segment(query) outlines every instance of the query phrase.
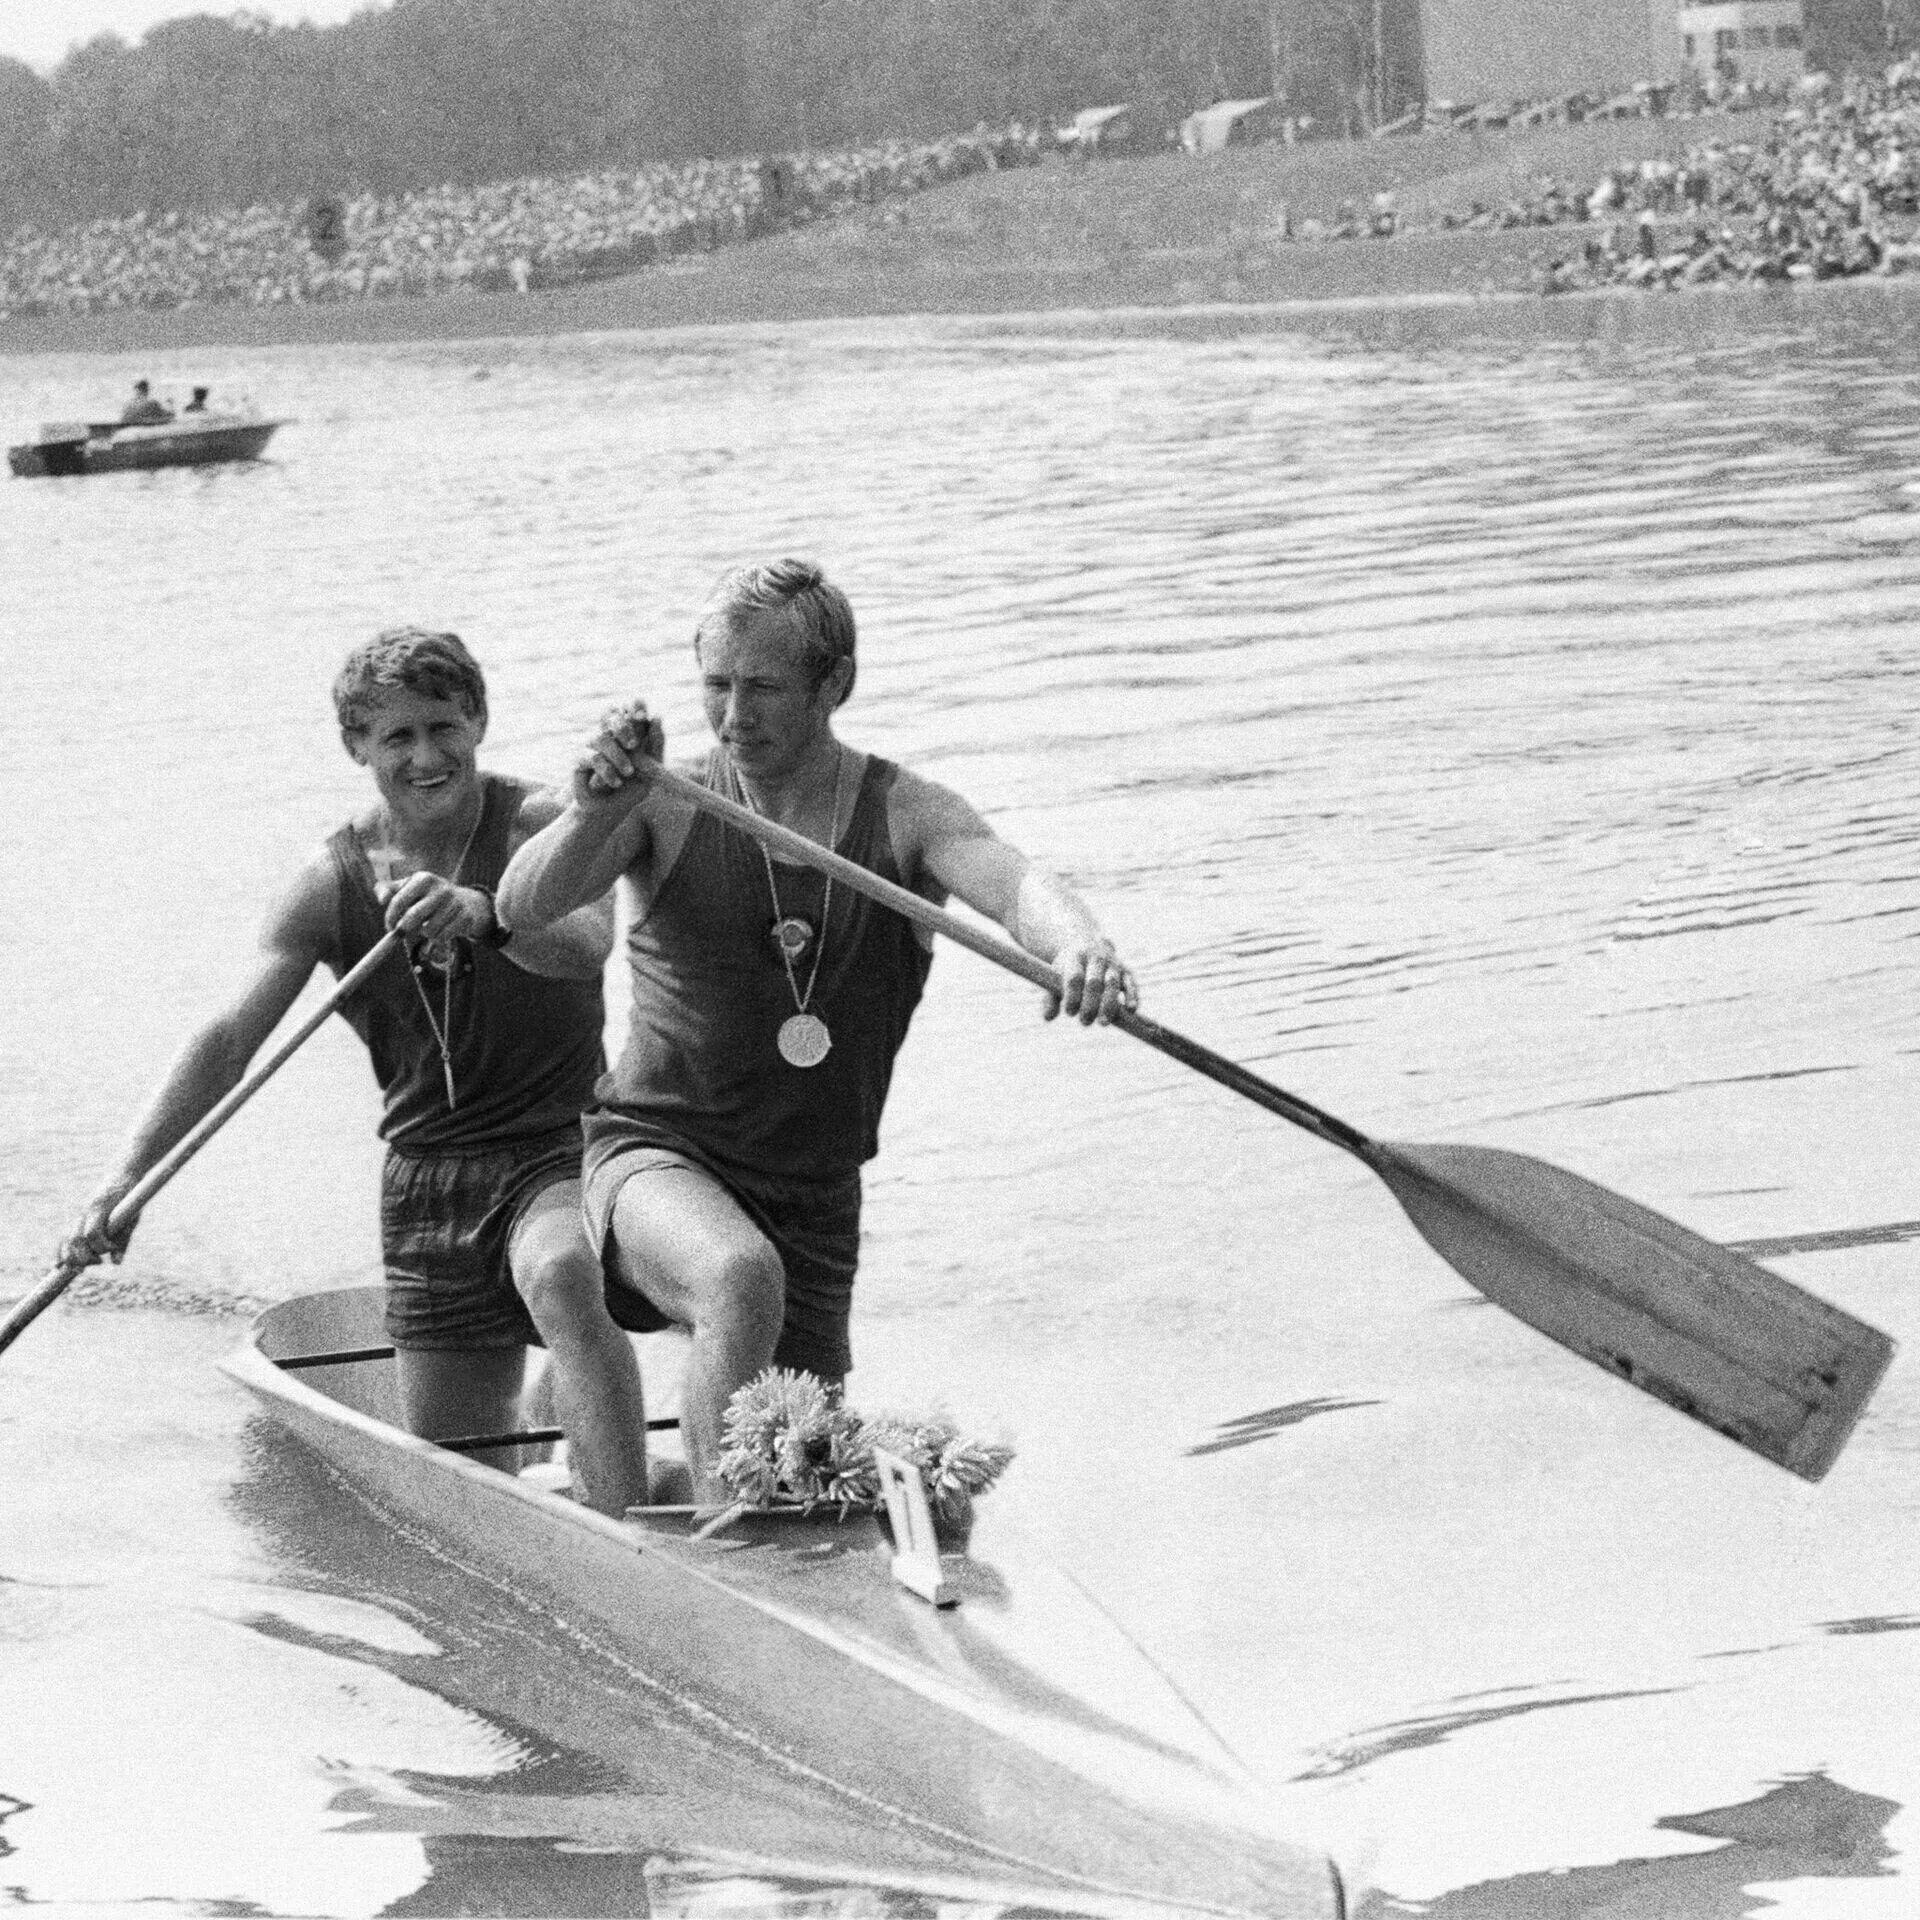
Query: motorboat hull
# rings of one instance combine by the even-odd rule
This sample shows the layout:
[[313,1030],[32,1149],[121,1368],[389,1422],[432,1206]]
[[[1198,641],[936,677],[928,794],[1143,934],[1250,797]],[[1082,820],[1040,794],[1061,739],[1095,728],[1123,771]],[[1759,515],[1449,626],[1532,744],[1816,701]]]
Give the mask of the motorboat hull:
[[283,421],[222,422],[206,425],[94,428],[84,432],[49,436],[8,449],[9,468],[16,477],[49,477],[245,461],[258,458]]

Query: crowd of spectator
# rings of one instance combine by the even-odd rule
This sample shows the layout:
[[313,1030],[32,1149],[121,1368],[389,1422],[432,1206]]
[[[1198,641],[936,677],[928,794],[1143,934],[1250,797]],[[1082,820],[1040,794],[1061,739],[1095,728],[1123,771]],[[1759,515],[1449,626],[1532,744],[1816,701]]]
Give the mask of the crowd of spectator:
[[[215,212],[140,213],[50,232],[24,226],[0,243],[0,318],[243,302],[262,305],[546,287],[631,270],[676,254],[711,249],[856,205],[894,199],[973,172],[1035,163],[1060,144],[1059,135],[1014,124],[919,143],[891,142],[844,152],[705,160],[583,175]],[[1920,267],[1920,58],[1873,78],[1813,79],[1795,102],[1769,114],[1755,140],[1707,139],[1676,162],[1658,158],[1610,171],[1591,187],[1542,176],[1519,198],[1438,214],[1434,228],[1473,231],[1582,225],[1584,241],[1545,270],[1543,290],[1828,278]],[[1331,220],[1279,218],[1280,235],[1297,241],[1389,239],[1408,228],[1389,193],[1344,204]]]
[[675,254],[710,249],[857,204],[909,193],[973,172],[1035,162],[1045,137],[1016,123],[923,143],[891,142],[851,151],[687,162],[561,179],[524,179],[471,188],[444,187],[387,197],[368,195],[220,212],[138,213],[57,231],[22,227],[0,243],[0,318],[236,302],[263,305],[547,287],[630,270]]
[[1693,148],[1679,166],[1648,163],[1634,176],[1608,176],[1587,199],[1586,216],[1602,228],[1575,256],[1553,263],[1544,282],[1550,292],[1604,284],[1668,287],[1732,280],[1758,282],[1847,277],[1907,270],[1920,263],[1914,235],[1920,208],[1920,62],[1906,60],[1875,79],[1830,83],[1771,120],[1765,138],[1755,143],[1708,144]]
[[[1678,162],[1658,158],[1610,171],[1589,188],[1541,175],[1525,194],[1496,207],[1480,204],[1441,213],[1431,224],[1442,230],[1488,231],[1578,224],[1589,229],[1580,249],[1552,262],[1542,279],[1545,292],[1561,292],[1604,285],[1671,287],[1723,281],[1780,281],[1891,273],[1920,266],[1920,60],[1909,59],[1872,78],[1812,79],[1794,103],[1770,114],[1754,141],[1710,140],[1694,144]],[[1404,228],[1387,195],[1379,195],[1368,213],[1346,203],[1332,222],[1302,222],[1293,237],[1313,239],[1387,238]]]

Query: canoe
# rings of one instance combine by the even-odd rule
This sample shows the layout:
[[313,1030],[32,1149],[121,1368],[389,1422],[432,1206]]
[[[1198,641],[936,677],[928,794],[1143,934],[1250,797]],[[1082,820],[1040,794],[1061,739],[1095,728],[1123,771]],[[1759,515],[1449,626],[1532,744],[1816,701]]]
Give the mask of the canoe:
[[132,426],[109,423],[54,424],[43,428],[35,440],[8,448],[9,469],[17,477],[48,477],[241,461],[257,458],[283,421],[209,414],[203,420]]
[[1159,1669],[1020,1528],[982,1501],[967,1552],[938,1556],[939,1606],[914,1589],[925,1583],[875,1515],[753,1514],[703,1540],[691,1507],[634,1508],[621,1521],[591,1512],[530,1474],[515,1477],[401,1430],[378,1287],[315,1293],[265,1310],[225,1367],[276,1424],[317,1453],[386,1524],[429,1534],[460,1566],[617,1650],[652,1686],[717,1730],[940,1846],[960,1873],[1036,1889],[1089,1911],[1158,1911],[1340,1920],[1347,1910],[1343,1879],[1329,1856],[1281,1829],[1259,1780],[1238,1763]]

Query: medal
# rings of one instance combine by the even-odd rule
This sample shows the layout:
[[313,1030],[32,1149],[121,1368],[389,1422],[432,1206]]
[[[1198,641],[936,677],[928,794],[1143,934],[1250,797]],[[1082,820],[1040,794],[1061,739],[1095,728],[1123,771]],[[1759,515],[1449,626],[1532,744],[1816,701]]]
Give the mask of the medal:
[[[441,1059],[448,1110],[457,1109],[457,1091],[451,1052],[453,986],[457,976],[471,971],[472,965],[466,942],[457,936],[445,935],[409,944],[409,971]],[[395,856],[389,845],[369,854],[369,864],[379,885],[393,886]],[[456,885],[486,813],[484,790],[480,808],[453,868],[449,884]],[[441,1013],[437,1019],[423,977],[435,973],[441,981]]]
[[803,957],[814,938],[813,929],[806,920],[797,915],[776,920],[771,930],[771,936],[785,963],[797,962]]
[[[833,895],[833,878],[829,875],[822,907],[822,923],[816,939],[815,930],[800,916],[787,916],[781,906],[773,864],[765,845],[760,847],[775,915],[770,933],[781,959],[796,1010],[781,1023],[775,1038],[781,1058],[795,1068],[809,1069],[822,1063],[832,1047],[831,1035],[825,1021],[809,1010],[819,975]],[[838,845],[845,754],[842,748],[836,763],[833,811],[828,845]],[[809,941],[814,942],[813,960],[804,992],[795,975],[795,962],[804,955]],[[737,793],[750,810],[757,812],[736,771],[732,775]]]
[[822,1063],[831,1048],[831,1036],[824,1022],[811,1013],[801,1012],[788,1017],[780,1026],[777,1036],[777,1047],[783,1059],[797,1068],[810,1068]]
[[460,954],[457,941],[453,937],[441,936],[424,943],[417,949],[416,968],[444,976],[449,976],[459,969]]

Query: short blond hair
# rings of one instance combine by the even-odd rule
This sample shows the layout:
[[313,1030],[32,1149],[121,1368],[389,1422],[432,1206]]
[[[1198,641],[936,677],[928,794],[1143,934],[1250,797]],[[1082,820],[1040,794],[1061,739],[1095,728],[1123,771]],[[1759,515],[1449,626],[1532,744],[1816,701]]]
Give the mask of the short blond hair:
[[457,634],[414,626],[400,626],[385,630],[351,651],[332,685],[332,697],[342,733],[353,737],[367,731],[371,706],[384,694],[402,690],[427,699],[455,699],[471,718],[484,722],[487,715],[486,689],[481,669]]
[[840,659],[848,662],[850,668],[842,703],[853,690],[857,624],[846,594],[828,580],[818,564],[804,559],[785,558],[770,562],[735,566],[721,575],[703,605],[695,627],[695,648],[712,628],[732,629],[747,615],[761,611],[784,614],[810,668],[814,689],[822,686]]

